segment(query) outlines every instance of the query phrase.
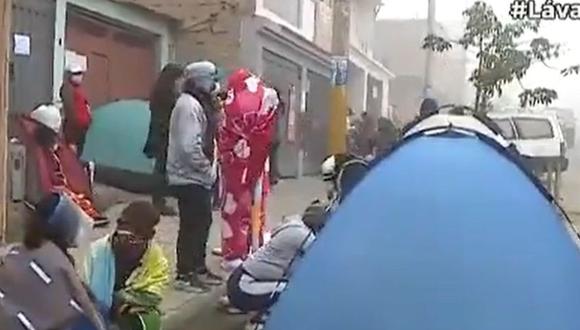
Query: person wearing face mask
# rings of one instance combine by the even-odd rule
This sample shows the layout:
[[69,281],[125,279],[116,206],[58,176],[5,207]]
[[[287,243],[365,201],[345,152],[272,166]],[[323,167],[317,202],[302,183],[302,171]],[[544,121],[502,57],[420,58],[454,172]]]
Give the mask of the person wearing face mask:
[[162,295],[169,281],[170,275],[169,265],[160,246],[153,242],[156,227],[160,220],[160,215],[156,208],[149,202],[137,201],[129,205],[118,220],[115,232],[91,244],[90,252],[85,264],[85,272],[88,284],[97,301],[108,309],[113,322],[117,324],[121,330],[161,330],[161,314],[159,309],[162,299]]
[[183,91],[177,101],[172,113],[170,122],[167,166],[166,170],[168,181],[178,200],[180,222],[176,249],[177,259],[177,277],[175,283],[175,289],[198,293],[205,293],[209,291],[208,285],[221,285],[222,278],[212,273],[206,266],[206,247],[212,220],[212,190],[216,181],[215,140],[218,118],[215,100],[219,87],[217,83],[217,67],[211,62],[203,61],[189,64],[185,70],[185,79]]
[[68,196],[88,214],[95,221],[95,225],[103,225],[108,223],[107,219],[95,208],[90,183],[90,178],[74,153],[66,142],[62,142],[59,136],[62,120],[60,109],[52,104],[44,104],[39,106],[28,115],[21,118],[21,124],[23,131],[31,131],[33,136],[29,137],[24,134],[23,138],[29,151],[36,156],[35,166],[38,170],[39,190],[44,194],[55,192],[64,193]]
[[60,96],[63,103],[64,117],[64,136],[67,143],[75,148],[78,156],[82,156],[87,132],[91,124],[92,118],[89,102],[82,85],[85,71],[79,64],[69,64],[67,68],[64,82],[60,90]]

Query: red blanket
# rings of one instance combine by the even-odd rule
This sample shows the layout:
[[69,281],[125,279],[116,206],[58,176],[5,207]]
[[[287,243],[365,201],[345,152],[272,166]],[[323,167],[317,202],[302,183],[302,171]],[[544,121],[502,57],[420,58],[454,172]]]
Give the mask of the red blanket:
[[267,180],[259,180],[265,176],[265,166],[270,150],[274,129],[275,110],[277,106],[277,97],[275,91],[268,89],[260,79],[252,75],[246,70],[242,69],[231,75],[228,81],[228,97],[225,103],[224,117],[218,137],[218,147],[223,186],[222,190],[224,201],[222,211],[224,222],[222,235],[223,241],[222,245],[225,260],[245,259],[249,251],[251,211],[254,189],[259,182],[266,184],[263,188],[262,219],[265,213],[264,207],[267,191]]

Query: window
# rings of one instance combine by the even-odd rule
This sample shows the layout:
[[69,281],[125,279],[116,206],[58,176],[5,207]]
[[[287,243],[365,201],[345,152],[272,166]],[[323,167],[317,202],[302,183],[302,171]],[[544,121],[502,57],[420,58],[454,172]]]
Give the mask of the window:
[[551,122],[545,119],[531,118],[515,118],[514,120],[520,139],[546,139],[553,138],[554,134]]
[[511,126],[511,121],[508,119],[494,119],[494,121],[498,126],[500,130],[501,135],[507,140],[510,140],[515,139],[515,134],[512,124]]

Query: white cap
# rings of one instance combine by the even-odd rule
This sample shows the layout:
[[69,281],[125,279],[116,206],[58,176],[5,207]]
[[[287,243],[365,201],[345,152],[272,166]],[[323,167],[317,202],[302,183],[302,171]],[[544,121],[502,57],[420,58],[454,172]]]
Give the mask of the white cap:
[[40,123],[54,131],[55,133],[59,133],[61,129],[62,121],[61,113],[59,108],[52,104],[47,105],[42,105],[37,108],[30,113],[30,117],[36,121]]
[[68,63],[66,67],[66,71],[70,73],[76,74],[85,73],[85,69],[80,64],[76,63]]

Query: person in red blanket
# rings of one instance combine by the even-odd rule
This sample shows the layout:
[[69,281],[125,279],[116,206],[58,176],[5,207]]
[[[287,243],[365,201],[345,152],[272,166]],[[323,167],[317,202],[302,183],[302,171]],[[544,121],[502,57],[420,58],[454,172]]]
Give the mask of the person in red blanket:
[[62,87],[61,86],[60,94],[63,104],[64,116],[64,136],[66,143],[74,147],[79,157],[82,155],[85,142],[86,134],[91,124],[92,118],[90,106],[82,85],[85,70],[79,65],[72,64],[67,67],[66,77]]
[[60,111],[57,107],[51,104],[46,104],[38,107],[30,113],[29,118],[38,124],[34,132],[35,143],[33,147],[41,149],[41,157],[38,158],[36,166],[39,171],[46,171],[45,175],[40,173],[39,178],[41,182],[40,186],[49,190],[43,193],[63,193],[69,197],[89,216],[94,220],[94,225],[103,225],[108,223],[106,218],[97,210],[92,199],[90,188],[88,174],[83,171],[72,171],[73,167],[72,162],[79,162],[70,151],[65,150],[68,146],[60,141],[59,136],[62,121]]
[[222,217],[224,221],[222,227],[222,251],[225,270],[233,270],[249,255],[251,245],[263,244],[262,231],[265,220],[265,202],[269,187],[267,164],[273,137],[275,122],[275,113],[279,102],[276,91],[268,87],[258,78],[245,69],[239,69],[229,77],[222,124],[218,136],[218,146],[222,180]]

